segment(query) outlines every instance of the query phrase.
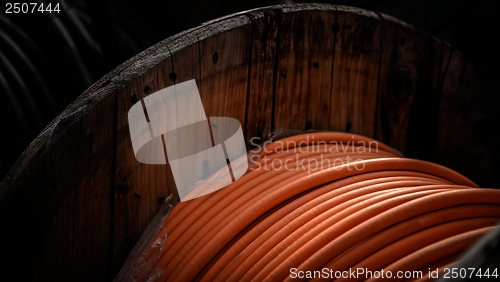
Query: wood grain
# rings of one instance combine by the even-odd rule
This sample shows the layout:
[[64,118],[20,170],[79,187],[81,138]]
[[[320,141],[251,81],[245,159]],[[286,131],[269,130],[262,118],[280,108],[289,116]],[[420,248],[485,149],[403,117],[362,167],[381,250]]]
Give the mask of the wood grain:
[[379,18],[374,12],[364,11],[356,13],[352,8],[342,6],[338,8],[336,20],[332,28],[336,35],[335,44],[335,54],[333,68],[333,87],[330,96],[331,101],[329,130],[352,132],[369,136],[373,136],[376,116],[376,109],[378,89],[378,77],[380,69],[381,43],[381,22]]
[[3,206],[1,210],[2,238],[1,237],[2,260],[5,277],[12,279],[25,272],[28,277],[36,277],[41,280],[50,281],[62,281],[71,279],[71,258],[73,254],[72,241],[75,223],[74,219],[79,156],[78,151],[80,139],[81,120],[77,120],[73,125],[61,138],[52,144],[42,159],[27,173],[7,206]]
[[399,21],[382,14],[383,25],[382,32],[383,49],[380,64],[380,74],[378,106],[378,119],[377,138],[396,148],[404,154],[408,154],[408,142],[410,119],[414,118],[414,101],[431,94],[431,84],[433,76],[430,62],[435,57],[429,52],[434,51],[428,43],[429,38],[408,25],[402,25]]
[[335,22],[335,9],[331,5],[323,10],[315,11],[291,9],[284,8],[280,16],[279,29],[279,45],[274,120],[274,130],[287,129],[297,129],[301,130],[312,129],[328,129],[329,123],[328,117],[330,110],[330,95],[332,80],[332,69],[334,42],[334,33],[331,29]]
[[249,16],[252,20],[252,45],[251,61],[249,71],[247,100],[246,105],[244,130],[247,149],[252,149],[256,146],[262,143],[269,133],[274,130],[272,122],[273,110],[273,96],[276,73],[275,67],[277,56],[277,44],[278,22],[275,10],[265,10],[267,11],[249,13]]
[[248,68],[250,61],[251,31],[251,21],[246,17],[241,17],[241,26],[237,29],[232,29],[199,41],[200,55],[200,66],[201,80],[199,86],[199,90],[207,117],[214,116],[214,117],[221,116],[232,117],[240,121],[242,125],[244,124],[248,74]]
[[136,160],[132,147],[128,125],[128,110],[136,103],[140,103],[144,97],[159,90],[158,85],[158,72],[172,73],[171,64],[168,60],[164,61],[122,89],[118,93],[117,118],[117,139],[115,161],[114,201],[113,205],[112,234],[112,256],[111,273],[117,274],[128,254],[160,207],[159,198],[165,199],[168,195],[166,165],[153,165],[140,163]]
[[[454,49],[448,70],[443,81],[442,94],[438,106],[438,116],[436,124],[438,134],[435,146],[437,154],[436,161],[470,177],[475,181],[484,185],[492,182],[493,171],[491,170],[492,164],[491,156],[480,139],[482,133],[477,127],[477,121],[479,121],[482,115],[479,108],[480,97],[480,81],[471,63],[467,61],[461,53]],[[448,130],[453,127],[456,130]]]
[[108,95],[82,118],[80,136],[86,136],[80,142],[78,150],[80,154],[78,165],[78,173],[75,204],[72,264],[71,281],[106,281],[109,274],[109,252],[111,212],[113,197],[113,173],[115,153],[115,130],[107,130],[116,126],[116,92]]

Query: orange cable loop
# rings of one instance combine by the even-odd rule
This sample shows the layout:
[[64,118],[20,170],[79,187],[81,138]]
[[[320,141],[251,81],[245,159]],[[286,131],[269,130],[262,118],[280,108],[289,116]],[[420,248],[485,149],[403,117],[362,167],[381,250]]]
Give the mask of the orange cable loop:
[[[230,185],[214,192],[176,205],[153,240],[167,237],[159,251],[154,243],[141,255],[144,261],[151,261],[155,266],[136,270],[134,278],[145,280],[154,276],[160,281],[263,281],[304,280],[308,278],[291,278],[291,270],[311,272],[325,268],[340,271],[356,268],[391,271],[421,270],[425,276],[408,279],[414,281],[428,281],[427,268],[442,269],[458,259],[459,255],[500,221],[500,191],[492,189],[478,189],[476,184],[459,173],[434,163],[405,158],[396,150],[383,143],[361,135],[339,132],[314,132],[289,137],[269,143],[248,153],[250,159],[248,172]],[[209,191],[217,184],[206,182],[195,188],[201,192]],[[367,278],[363,276],[356,279],[342,278],[336,280],[360,281]],[[381,280],[371,277],[368,281]],[[222,174],[222,169],[213,176]]]

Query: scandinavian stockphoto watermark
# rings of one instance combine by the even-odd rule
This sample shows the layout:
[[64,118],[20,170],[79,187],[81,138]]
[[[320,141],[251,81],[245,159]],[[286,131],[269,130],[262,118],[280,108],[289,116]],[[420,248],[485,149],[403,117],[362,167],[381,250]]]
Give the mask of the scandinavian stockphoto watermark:
[[146,97],[132,106],[128,113],[129,128],[135,157],[139,162],[147,164],[166,164],[168,160],[181,201],[185,201],[205,195],[223,188],[241,177],[248,169],[245,143],[241,126],[238,120],[228,117],[211,117],[207,119],[195,80],[190,80],[158,91]]
[[[249,168],[252,170],[267,170],[306,171],[310,174],[316,171],[327,169],[338,171],[345,169],[350,171],[353,170],[362,171],[366,165],[363,161],[367,154],[379,153],[379,142],[374,140],[370,141],[355,140],[353,135],[352,140],[342,141],[336,141],[314,140],[314,135],[310,136],[308,135],[305,140],[298,141],[285,139],[274,141],[274,146],[267,146],[273,143],[270,139],[262,143],[260,137],[254,137],[250,140],[250,144],[256,148],[250,156],[249,159],[254,165]],[[285,153],[284,157],[278,158],[272,158],[269,156],[276,153]],[[309,157],[304,158],[300,155],[306,155]]]

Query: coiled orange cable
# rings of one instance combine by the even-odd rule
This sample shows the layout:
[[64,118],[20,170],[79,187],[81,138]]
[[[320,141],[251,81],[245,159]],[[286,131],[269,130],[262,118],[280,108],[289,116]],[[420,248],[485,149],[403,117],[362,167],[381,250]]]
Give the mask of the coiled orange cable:
[[[266,145],[250,155],[259,157],[246,174],[229,186],[208,195],[177,204],[154,239],[167,236],[153,271],[137,270],[134,277],[141,281],[154,276],[161,281],[265,281],[291,280],[290,269],[313,271],[325,268],[341,271],[351,268],[367,268],[371,270],[417,270],[429,267],[439,269],[455,261],[460,253],[500,220],[500,191],[493,189],[478,189],[477,185],[462,175],[436,164],[402,157],[400,153],[386,145],[364,136],[346,133],[316,132],[289,137]],[[156,248],[151,247],[142,255],[145,261],[150,260]],[[210,189],[212,184],[203,184],[201,188]]]

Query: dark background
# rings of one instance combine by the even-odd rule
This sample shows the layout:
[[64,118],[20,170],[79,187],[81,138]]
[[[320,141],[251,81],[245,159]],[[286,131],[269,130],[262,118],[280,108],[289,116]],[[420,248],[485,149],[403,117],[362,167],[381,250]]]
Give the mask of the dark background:
[[[294,2],[277,0],[239,1],[220,0],[208,1],[162,1],[158,0],[130,1],[105,0],[101,1],[60,1],[60,14],[5,15],[6,0],[1,0],[0,12],[0,124],[2,128],[0,138],[0,179],[2,179],[16,160],[47,124],[89,86],[114,68],[139,52],[165,38],[209,20],[232,13],[259,7]],[[482,81],[481,100],[484,116],[477,122],[478,133],[483,140],[500,140],[500,125],[498,112],[500,108],[499,79],[498,30],[497,15],[500,9],[500,1],[459,0],[419,1],[375,0],[354,0],[350,1],[324,1],[328,3],[348,5],[381,12],[391,15],[447,41],[465,54],[474,65]],[[500,155],[496,142],[489,141],[490,152]],[[498,158],[494,158],[493,169],[500,169]],[[319,2],[315,1],[297,1],[302,2]]]

